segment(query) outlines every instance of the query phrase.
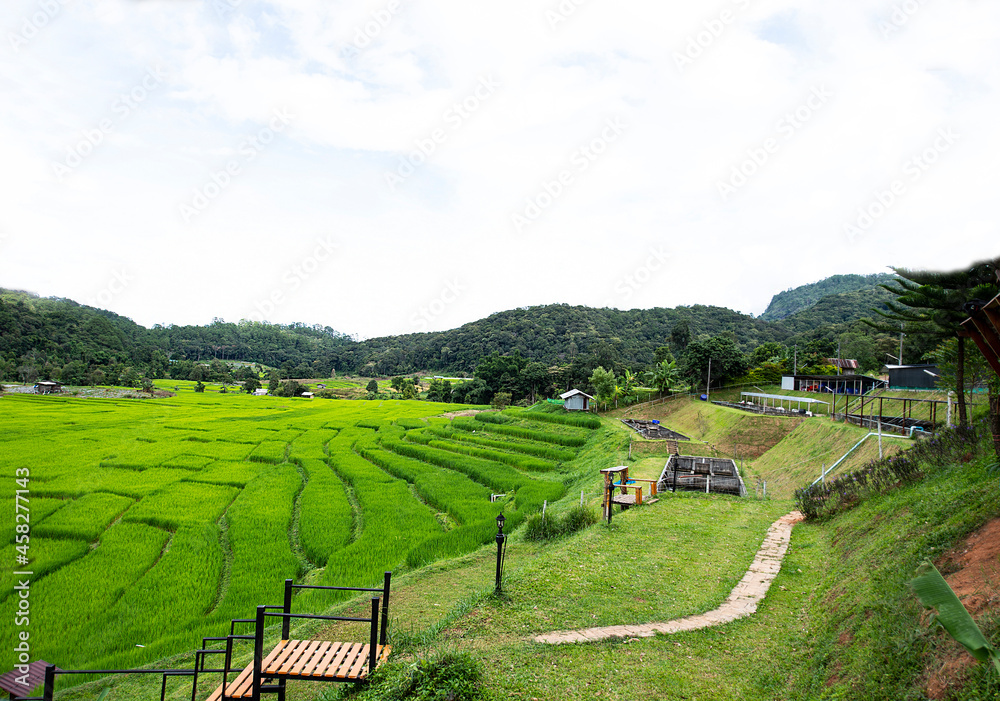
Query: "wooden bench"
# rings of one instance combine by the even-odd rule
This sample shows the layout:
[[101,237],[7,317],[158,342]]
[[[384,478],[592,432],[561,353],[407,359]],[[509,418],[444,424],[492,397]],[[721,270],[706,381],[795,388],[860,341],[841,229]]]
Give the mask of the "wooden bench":
[[[224,681],[206,701],[223,701],[229,699],[251,699],[257,701],[262,693],[277,694],[279,701],[284,701],[286,680],[291,679],[332,682],[364,681],[371,672],[387,660],[391,652],[391,646],[387,645],[388,607],[391,573],[385,572],[383,588],[330,587],[311,585],[295,585],[292,580],[285,580],[285,593],[283,606],[257,606],[254,636],[254,659],[232,681],[228,680],[228,668],[224,673]],[[371,597],[371,616],[365,618],[291,613],[292,594],[294,589],[312,589],[346,591],[380,592],[381,596]],[[368,643],[290,639],[289,631],[292,618],[370,623]],[[265,657],[263,637],[267,617],[282,618],[281,640]]]

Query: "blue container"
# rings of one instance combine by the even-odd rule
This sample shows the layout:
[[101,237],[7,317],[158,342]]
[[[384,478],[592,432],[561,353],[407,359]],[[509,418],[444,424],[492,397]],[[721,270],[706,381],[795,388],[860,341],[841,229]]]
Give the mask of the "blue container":
[[701,394],[700,397],[701,401],[707,401],[708,399],[708,395],[706,394]]
[[651,423],[657,425],[660,423],[659,420],[652,420]]

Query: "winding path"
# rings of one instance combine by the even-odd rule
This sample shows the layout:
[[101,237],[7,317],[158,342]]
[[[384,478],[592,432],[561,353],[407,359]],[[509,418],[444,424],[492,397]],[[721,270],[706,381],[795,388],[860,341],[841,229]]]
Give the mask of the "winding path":
[[546,633],[535,637],[536,642],[551,644],[593,642],[616,637],[651,637],[657,634],[668,634],[699,629],[724,624],[752,614],[765,596],[774,578],[778,573],[789,544],[792,528],[805,518],[799,511],[792,511],[772,524],[749,569],[721,606],[711,611],[666,622],[598,627]]

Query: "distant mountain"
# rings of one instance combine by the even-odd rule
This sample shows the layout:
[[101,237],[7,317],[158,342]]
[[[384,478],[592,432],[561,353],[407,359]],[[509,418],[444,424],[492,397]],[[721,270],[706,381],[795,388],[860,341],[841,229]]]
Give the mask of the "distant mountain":
[[375,338],[359,342],[326,326],[300,324],[280,325],[243,321],[236,323],[217,321],[205,326],[154,326],[150,330],[114,313],[59,298],[40,298],[31,294],[0,289],[0,380],[48,376],[81,382],[96,368],[108,377],[118,377],[128,368],[151,377],[187,377],[195,365],[216,361],[240,361],[279,367],[293,377],[324,377],[332,371],[382,377],[428,371],[445,374],[472,373],[483,358],[495,352],[505,356],[515,352],[577,381],[585,381],[594,367],[644,369],[653,365],[657,348],[667,346],[678,356],[691,340],[725,334],[745,353],[767,342],[814,344],[817,353],[832,352],[840,335],[850,331],[872,336],[871,329],[859,328],[858,319],[868,317],[892,295],[875,285],[893,278],[888,275],[842,275],[775,295],[767,313],[758,319],[723,307],[697,305],[669,308],[623,310],[554,304],[499,312],[452,330]]
[[897,279],[894,274],[880,274],[864,275],[847,274],[832,276],[816,282],[781,292],[773,296],[769,305],[760,318],[769,321],[778,321],[813,307],[822,299],[828,296],[873,289],[877,290],[876,294],[889,294],[877,286]]

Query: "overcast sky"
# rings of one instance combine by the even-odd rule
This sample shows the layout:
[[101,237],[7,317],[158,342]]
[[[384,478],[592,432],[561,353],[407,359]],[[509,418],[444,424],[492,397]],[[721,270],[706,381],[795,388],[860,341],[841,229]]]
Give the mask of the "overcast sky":
[[0,285],[108,308],[146,325],[248,320],[317,323],[363,337],[450,328],[504,309],[557,302],[622,308],[713,304],[759,315],[774,293],[834,274],[883,272],[890,265],[949,269],[998,254],[1000,6],[987,2],[721,0],[695,3],[672,0],[446,0],[287,0],[5,0],[0,26]]

